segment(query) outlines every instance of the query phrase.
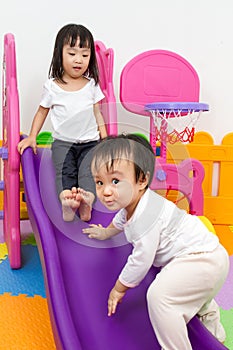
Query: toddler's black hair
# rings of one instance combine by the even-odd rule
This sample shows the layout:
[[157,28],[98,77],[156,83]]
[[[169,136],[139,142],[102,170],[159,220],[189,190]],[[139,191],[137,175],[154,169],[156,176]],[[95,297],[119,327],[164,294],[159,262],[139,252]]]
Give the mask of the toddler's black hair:
[[155,157],[154,152],[149,142],[143,137],[133,134],[123,134],[116,136],[109,136],[101,141],[94,149],[93,153],[92,168],[93,172],[97,171],[101,166],[105,165],[108,171],[114,167],[114,162],[122,159],[130,161],[134,163],[135,175],[136,183],[142,175],[143,180],[148,173],[149,175],[148,186],[150,185],[153,178],[155,162]]
[[78,38],[80,39],[80,48],[90,48],[91,53],[89,65],[88,70],[85,74],[87,76],[94,79],[96,85],[99,81],[99,74],[96,57],[95,50],[94,40],[92,34],[87,28],[82,25],[72,24],[68,24],[60,29],[56,37],[54,48],[53,55],[49,70],[49,78],[55,78],[61,82],[65,83],[62,77],[64,72],[63,67],[63,63],[62,54],[64,45],[68,44],[72,47],[74,47],[76,43]]

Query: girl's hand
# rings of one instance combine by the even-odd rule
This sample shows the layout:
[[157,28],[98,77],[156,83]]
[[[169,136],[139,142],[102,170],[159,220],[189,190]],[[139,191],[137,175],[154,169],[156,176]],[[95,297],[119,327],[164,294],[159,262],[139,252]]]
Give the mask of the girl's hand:
[[101,224],[96,225],[94,224],[89,224],[91,225],[87,228],[84,228],[82,231],[83,233],[88,235],[88,238],[94,238],[100,240],[104,240],[108,238],[107,231],[106,227],[105,229]]
[[22,155],[25,149],[29,147],[30,147],[34,150],[33,151],[35,155],[37,152],[37,147],[36,138],[32,137],[33,136],[28,136],[28,137],[24,139],[19,142],[17,148],[19,153]]

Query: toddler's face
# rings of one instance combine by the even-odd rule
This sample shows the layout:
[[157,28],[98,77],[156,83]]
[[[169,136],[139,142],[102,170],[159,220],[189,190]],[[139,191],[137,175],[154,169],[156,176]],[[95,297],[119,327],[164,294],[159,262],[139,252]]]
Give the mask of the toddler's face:
[[108,170],[105,164],[101,166],[99,170],[93,174],[96,185],[96,191],[97,195],[100,200],[109,210],[116,211],[120,209],[125,208],[127,212],[132,214],[140,198],[141,194],[141,184],[139,180],[136,184],[135,175],[134,165],[131,161],[125,160],[116,160],[114,163],[113,168]]

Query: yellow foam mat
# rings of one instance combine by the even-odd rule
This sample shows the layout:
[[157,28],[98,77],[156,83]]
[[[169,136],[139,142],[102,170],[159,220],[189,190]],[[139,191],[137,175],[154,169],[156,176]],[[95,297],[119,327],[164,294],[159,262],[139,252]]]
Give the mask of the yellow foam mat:
[[47,304],[47,300],[39,296],[29,297],[25,295],[12,296],[8,293],[0,295],[0,350],[54,350],[56,349],[52,333]]
[[7,247],[5,243],[0,243],[0,262],[5,259],[6,259],[8,253],[7,251]]

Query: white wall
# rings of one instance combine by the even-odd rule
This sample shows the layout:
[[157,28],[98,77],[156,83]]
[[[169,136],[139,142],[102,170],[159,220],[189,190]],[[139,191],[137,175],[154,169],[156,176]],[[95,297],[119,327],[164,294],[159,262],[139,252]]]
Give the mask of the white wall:
[[[42,0],[38,1],[20,0],[5,1],[1,9],[0,20],[0,36],[2,43],[0,47],[0,54],[1,60],[3,55],[3,38],[5,34],[10,32],[14,34],[16,43],[17,64],[21,117],[21,130],[27,133],[30,128],[31,122],[40,100],[42,86],[47,76],[55,38],[58,30],[64,25],[71,22],[83,24],[91,30],[95,38],[104,42],[107,47],[111,47],[115,50],[114,80],[116,95],[118,100],[119,81],[120,73],[124,65],[134,56],[141,52],[152,49],[164,49],[174,51],[188,60],[198,72],[201,84],[201,90],[200,101],[210,103],[210,112],[203,114],[197,126],[197,130],[204,130],[210,132],[218,144],[226,133],[233,131],[233,68],[233,22],[232,18],[233,8],[233,0],[142,0],[118,0],[114,2],[107,0],[89,0],[84,1],[76,0]],[[142,123],[142,119],[125,120],[125,114],[119,118],[121,124]],[[44,130],[50,129],[50,124],[47,120]]]

